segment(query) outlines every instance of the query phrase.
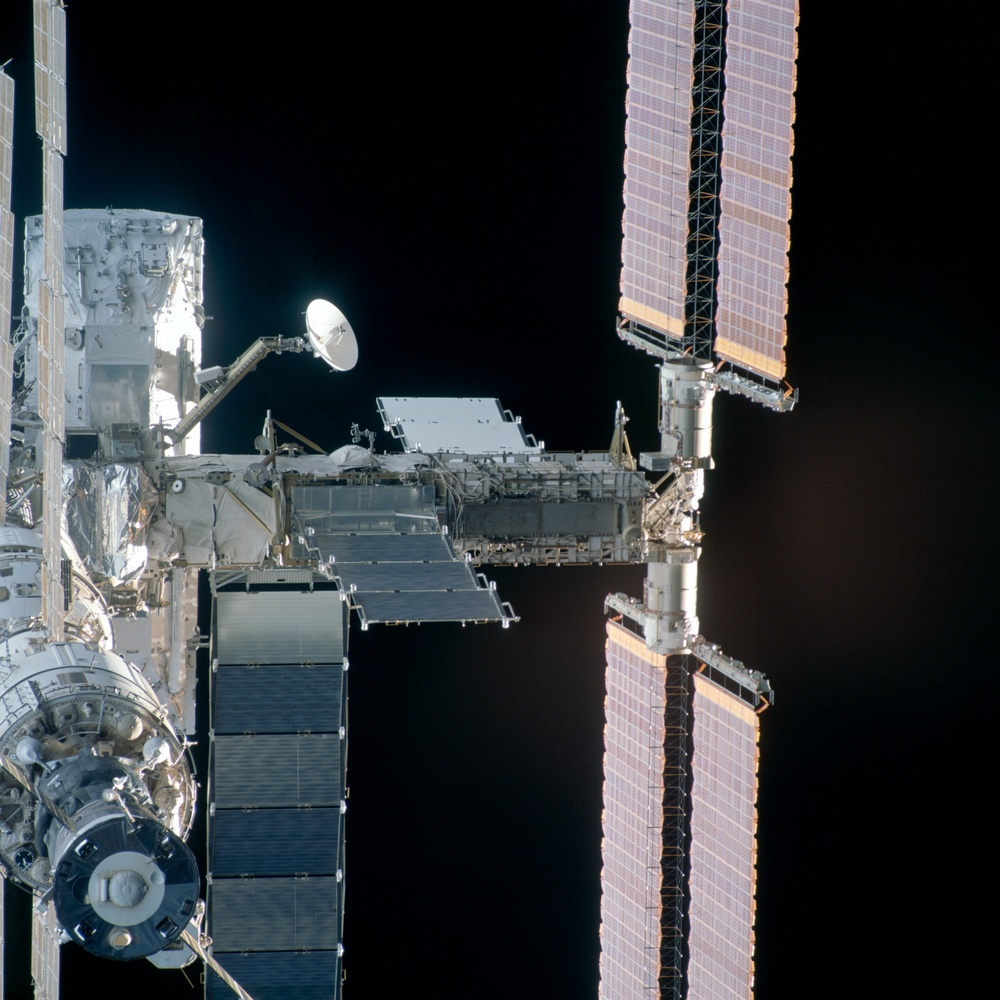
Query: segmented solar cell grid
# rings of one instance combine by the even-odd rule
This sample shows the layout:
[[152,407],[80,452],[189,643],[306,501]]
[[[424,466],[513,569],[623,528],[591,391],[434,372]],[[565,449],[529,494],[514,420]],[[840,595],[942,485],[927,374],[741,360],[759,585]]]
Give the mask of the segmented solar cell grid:
[[31,966],[35,997],[56,1000],[60,995],[60,973],[61,969],[59,940],[62,930],[56,919],[53,905],[49,905],[41,914],[32,906],[31,957]]
[[759,720],[751,706],[700,675],[694,677],[690,876],[688,995],[709,1000],[745,1000],[752,996],[753,968],[753,935],[756,846],[756,802]]
[[63,588],[61,580],[60,524],[62,503],[61,484],[65,414],[63,265],[63,158],[55,149],[47,147],[43,150],[43,231],[46,278],[39,283],[38,319],[38,388],[39,410],[43,425],[43,547],[42,586],[43,618],[49,625],[53,638],[58,641],[63,637]]
[[607,623],[606,670],[603,847],[601,930],[600,998],[606,1000],[653,995],[659,972],[661,844],[663,817],[663,755],[666,666],[666,657],[647,650],[642,640],[614,622]]
[[690,142],[693,28],[693,0],[633,0],[630,10],[631,28],[629,46],[622,265],[620,311],[626,316],[672,337],[683,336]]
[[[283,1000],[288,997],[335,1000],[340,996],[340,944],[343,916],[345,729],[346,606],[334,591],[301,591],[294,585],[282,590],[217,592],[213,628],[214,655],[209,785],[207,921],[217,959],[257,1000]],[[233,995],[216,976],[206,981],[206,998]]]
[[37,132],[43,140],[62,153],[66,154],[66,33],[65,10],[56,0],[35,0],[34,7],[35,110]]
[[[12,162],[14,81],[0,69],[0,497],[6,497],[6,478],[8,469],[13,371],[12,373],[13,350],[10,340],[10,328],[13,269],[13,239],[14,219],[10,210]],[[0,509],[0,525],[4,519],[4,511]]]
[[766,376],[779,380],[785,373],[784,345],[786,336],[787,281],[795,77],[797,0],[731,0],[728,16],[725,107],[723,135],[717,326],[716,355]]

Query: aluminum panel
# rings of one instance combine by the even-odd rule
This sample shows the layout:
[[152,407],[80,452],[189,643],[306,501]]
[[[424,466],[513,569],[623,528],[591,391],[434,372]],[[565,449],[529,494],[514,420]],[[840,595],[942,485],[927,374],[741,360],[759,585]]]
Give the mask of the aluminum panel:
[[342,662],[346,611],[336,591],[292,592],[263,591],[259,592],[222,592],[217,595],[218,662],[228,664],[270,663],[274,664]]
[[513,419],[496,398],[404,397],[380,397],[378,404],[386,429],[400,439],[406,452],[474,454],[539,454],[542,449],[524,432],[519,419]]
[[[329,1000],[339,994],[340,974],[340,960],[335,951],[313,951],[301,953],[266,952],[228,953],[221,957],[223,966],[255,1000],[290,1000],[290,984],[294,984],[294,1000]],[[232,1000],[232,990],[214,973],[209,972],[206,979],[206,1000]]]
[[692,106],[694,7],[692,0],[633,0],[630,9],[631,27],[629,45],[623,233],[620,311],[626,316],[676,339],[683,335],[686,282],[686,249]]
[[341,796],[340,786],[342,742],[337,733],[311,733],[307,734],[223,735],[215,737],[212,744],[212,768],[213,798],[216,808],[326,806],[339,807]]
[[331,665],[264,665],[257,667],[234,665],[220,665],[215,680],[214,731],[219,734],[233,734],[246,732],[273,733],[305,731],[337,731],[341,721],[344,674],[342,663]]
[[495,591],[486,588],[476,591],[455,591],[359,592],[352,595],[352,599],[364,623],[383,623],[428,621],[500,621],[506,617]]
[[784,376],[786,327],[789,230],[798,11],[797,0],[731,0],[728,13],[726,79],[720,202],[718,301],[716,355],[777,381]]
[[615,622],[607,623],[606,672],[602,896],[601,909],[600,997],[604,1000],[658,995],[660,929],[661,833],[663,822],[663,783],[667,657],[648,650],[642,640]]
[[724,1000],[746,1000],[752,996],[756,862],[756,804],[759,718],[748,704],[701,675],[695,675],[691,810],[690,891],[690,957],[688,977],[689,995]]
[[274,878],[223,879],[214,882],[212,888],[212,919],[209,933],[214,940],[214,953],[256,951],[335,950],[338,944],[337,881],[335,877],[308,877],[300,879]]
[[308,873],[312,875],[335,875],[339,865],[337,832],[341,817],[339,807],[314,809],[217,810],[214,818],[210,867],[214,879],[252,874],[264,876],[286,876]]

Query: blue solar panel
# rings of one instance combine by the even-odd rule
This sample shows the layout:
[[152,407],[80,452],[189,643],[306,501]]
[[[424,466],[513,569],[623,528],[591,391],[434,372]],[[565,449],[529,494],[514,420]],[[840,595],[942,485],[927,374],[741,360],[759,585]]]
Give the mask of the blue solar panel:
[[337,831],[341,816],[339,808],[313,809],[221,809],[216,812],[211,850],[211,867],[215,878],[253,874],[266,876],[295,875],[307,872],[318,875],[335,875],[339,866],[337,837],[330,835]]
[[[314,951],[305,953],[235,953],[225,955],[225,969],[257,1000],[327,1000],[336,995],[336,988],[339,983],[339,961],[335,952]],[[233,992],[215,973],[210,973],[206,983],[206,997],[210,1000],[232,1000]]]
[[[332,665],[295,665],[250,667],[234,665],[220,665],[216,681],[215,732],[219,734],[242,733],[248,731],[263,733],[278,733],[302,730],[321,731],[340,727],[343,680],[343,667],[340,663]],[[267,706],[267,712],[261,712],[261,706]]]

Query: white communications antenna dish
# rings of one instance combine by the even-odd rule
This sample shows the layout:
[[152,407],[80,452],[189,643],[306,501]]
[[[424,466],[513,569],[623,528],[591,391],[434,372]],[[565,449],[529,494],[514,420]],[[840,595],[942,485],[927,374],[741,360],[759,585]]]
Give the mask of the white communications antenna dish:
[[331,302],[322,299],[312,300],[305,313],[308,340],[316,355],[326,361],[335,371],[346,371],[352,369],[356,364],[358,356],[357,342],[352,328],[343,313]]

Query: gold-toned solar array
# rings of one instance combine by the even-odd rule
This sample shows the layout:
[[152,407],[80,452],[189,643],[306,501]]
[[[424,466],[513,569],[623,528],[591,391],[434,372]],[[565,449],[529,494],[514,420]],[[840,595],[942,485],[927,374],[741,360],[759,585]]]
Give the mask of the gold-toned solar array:
[[698,673],[694,676],[691,822],[688,992],[690,997],[748,997],[752,994],[756,868],[756,803],[759,717],[749,704]]
[[647,995],[658,986],[661,909],[660,886],[661,831],[663,823],[663,754],[667,657],[647,649],[642,639],[615,622],[607,623],[607,679],[604,775],[604,789],[600,996],[604,1000]]
[[625,316],[676,338],[683,336],[692,100],[693,4],[688,0],[659,1],[633,0],[629,48],[621,292],[620,311]]
[[796,0],[739,0],[730,4],[727,43],[725,107],[721,169],[717,335],[715,350],[717,356],[777,381],[785,375],[785,356],[789,230],[791,198],[797,8]]

